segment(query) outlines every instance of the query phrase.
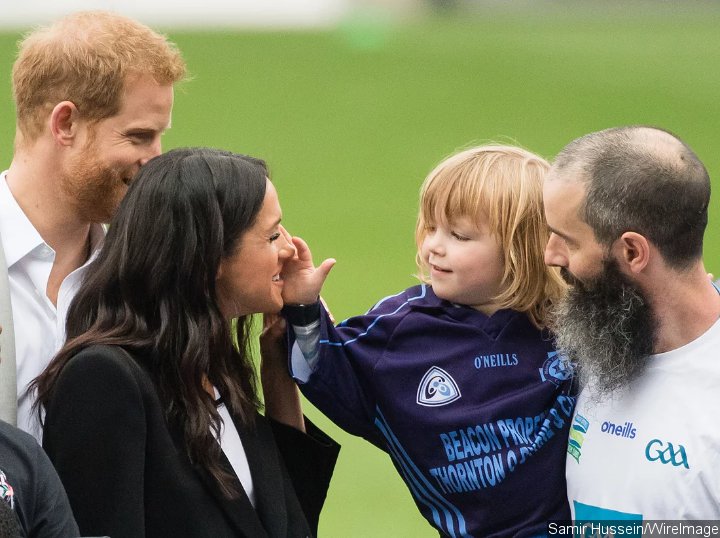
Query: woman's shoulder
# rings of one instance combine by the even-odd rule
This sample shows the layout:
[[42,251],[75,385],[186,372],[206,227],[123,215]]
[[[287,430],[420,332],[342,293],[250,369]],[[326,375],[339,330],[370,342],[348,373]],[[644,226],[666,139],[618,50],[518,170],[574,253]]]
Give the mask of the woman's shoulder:
[[135,356],[121,347],[112,345],[91,345],[80,350],[67,361],[60,374],[60,378],[86,380],[108,379],[120,383],[124,380],[137,383],[138,379],[143,379],[147,376],[136,360]]
[[115,422],[122,416],[139,416],[139,409],[145,409],[150,401],[155,401],[156,391],[150,377],[131,355],[120,347],[109,345],[91,345],[79,351],[69,359],[57,376],[46,409],[46,433],[48,424],[56,423],[61,415],[70,421],[72,414],[79,414],[101,416],[105,421],[110,414]]
[[130,353],[120,346],[103,344],[95,344],[83,348],[73,355],[68,361],[68,365],[76,363],[85,363],[92,362],[100,365],[101,364],[109,366],[116,366],[123,369],[128,369],[130,365],[135,363],[135,359]]

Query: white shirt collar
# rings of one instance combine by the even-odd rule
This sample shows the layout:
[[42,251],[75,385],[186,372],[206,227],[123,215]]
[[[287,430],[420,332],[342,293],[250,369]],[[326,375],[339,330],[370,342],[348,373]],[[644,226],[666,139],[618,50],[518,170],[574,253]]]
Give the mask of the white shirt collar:
[[[45,247],[52,250],[45,242],[17,202],[10,190],[6,180],[7,170],[0,174],[0,234],[8,268],[39,247]],[[105,229],[102,224],[92,224],[90,231],[91,254],[88,262],[95,258],[104,241]]]
[[7,170],[0,175],[0,234],[2,234],[2,243],[8,268],[27,255],[36,248],[46,244],[42,238],[18,204],[7,185],[6,176]]

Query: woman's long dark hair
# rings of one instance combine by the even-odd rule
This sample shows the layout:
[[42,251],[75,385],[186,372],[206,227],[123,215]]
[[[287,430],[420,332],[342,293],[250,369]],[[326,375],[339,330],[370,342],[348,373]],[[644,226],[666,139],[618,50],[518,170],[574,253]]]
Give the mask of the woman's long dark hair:
[[213,399],[202,386],[206,376],[220,392],[227,407],[249,425],[259,404],[255,382],[255,373],[248,352],[249,317],[232,324],[222,317],[216,294],[216,278],[221,259],[234,253],[244,233],[253,225],[265,197],[267,170],[264,161],[209,148],[176,149],[151,160],[140,170],[112,222],[103,247],[68,310],[66,343],[44,372],[33,382],[38,392],[37,411],[47,407],[53,395],[53,388],[65,364],[88,345],[112,345],[125,347],[149,371],[156,386],[168,421],[181,428],[190,459],[210,471],[229,497],[237,494],[232,477],[220,467],[220,446],[210,431],[219,432],[221,421]]

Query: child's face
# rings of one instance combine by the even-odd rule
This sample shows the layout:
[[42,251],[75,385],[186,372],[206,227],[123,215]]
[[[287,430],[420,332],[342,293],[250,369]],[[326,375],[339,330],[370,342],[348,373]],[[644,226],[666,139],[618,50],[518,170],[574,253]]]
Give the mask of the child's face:
[[503,255],[501,247],[485,222],[475,222],[466,216],[445,224],[438,221],[433,226],[428,228],[420,250],[421,256],[429,270],[433,290],[438,297],[456,303],[470,306],[488,315],[494,313],[497,309],[493,299],[501,292],[500,285],[504,269]]

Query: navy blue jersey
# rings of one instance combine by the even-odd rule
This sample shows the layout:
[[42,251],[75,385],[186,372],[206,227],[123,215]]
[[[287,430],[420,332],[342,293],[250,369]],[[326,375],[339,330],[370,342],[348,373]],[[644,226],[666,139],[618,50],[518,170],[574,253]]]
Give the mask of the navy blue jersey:
[[535,328],[526,315],[512,310],[500,310],[489,317],[474,309],[439,299],[428,285],[417,286],[381,301],[365,315],[352,318],[334,327],[323,309],[318,361],[310,378],[300,386],[305,396],[340,427],[369,441],[388,452],[425,518],[444,535],[458,537],[534,536],[545,532],[547,521],[569,519],[565,482],[565,450],[574,401],[570,394],[570,369],[554,350],[548,334]]

